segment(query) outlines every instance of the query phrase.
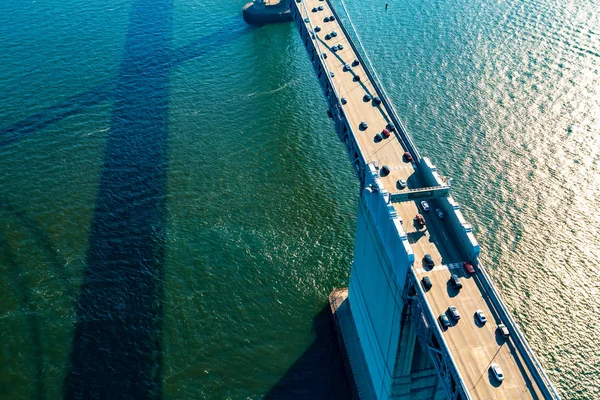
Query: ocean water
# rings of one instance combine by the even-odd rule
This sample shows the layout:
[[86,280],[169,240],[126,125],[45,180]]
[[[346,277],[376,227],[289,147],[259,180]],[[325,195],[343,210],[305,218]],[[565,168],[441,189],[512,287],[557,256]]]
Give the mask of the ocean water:
[[[244,1],[210,3],[188,0],[22,1],[0,1],[0,211],[0,399],[87,398],[86,393],[168,399],[348,398],[348,389],[327,311],[327,297],[332,288],[346,285],[352,256],[358,183],[326,112],[325,101],[294,24],[247,27],[240,16]],[[402,1],[370,4],[346,0],[346,5],[372,61],[419,148],[447,176],[454,178],[453,192],[477,233],[483,260],[543,366],[565,399],[600,399],[600,335],[596,322],[600,313],[600,212],[600,4],[596,1]]]

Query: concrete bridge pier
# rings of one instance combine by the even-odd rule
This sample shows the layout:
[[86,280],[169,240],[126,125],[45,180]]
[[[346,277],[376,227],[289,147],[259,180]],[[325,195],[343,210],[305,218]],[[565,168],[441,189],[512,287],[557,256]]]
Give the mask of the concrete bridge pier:
[[274,23],[290,22],[293,21],[289,5],[289,0],[255,0],[246,4],[243,9],[243,17],[246,22],[253,25],[264,25]]
[[346,298],[335,300],[334,290],[332,308],[350,368],[348,373],[352,375],[361,399],[429,400],[446,398],[435,368],[427,352],[423,350],[414,321],[413,305],[407,292],[415,289],[409,285],[408,272],[414,261],[414,255],[400,221],[389,201],[389,194],[384,190],[373,165],[368,165],[363,171],[367,185],[361,192],[359,201],[354,258]]

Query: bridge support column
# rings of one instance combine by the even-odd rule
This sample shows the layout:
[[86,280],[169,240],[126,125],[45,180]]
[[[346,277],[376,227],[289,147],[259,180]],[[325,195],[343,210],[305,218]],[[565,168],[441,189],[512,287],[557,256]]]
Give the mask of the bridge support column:
[[441,400],[447,398],[440,385],[437,373],[432,363],[428,354],[424,352],[417,338],[417,333],[412,324],[410,305],[406,304],[402,316],[402,325],[396,359],[392,392],[391,398],[395,400]]

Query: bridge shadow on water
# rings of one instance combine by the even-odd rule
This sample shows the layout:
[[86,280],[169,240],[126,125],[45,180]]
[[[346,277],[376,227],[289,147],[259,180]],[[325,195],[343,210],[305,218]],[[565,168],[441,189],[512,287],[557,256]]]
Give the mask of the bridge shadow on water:
[[327,304],[316,316],[313,321],[313,327],[316,334],[315,340],[265,396],[267,400],[304,399],[334,399],[352,399],[352,392],[345,373],[343,359],[338,344],[330,309]]
[[172,3],[168,0],[136,0],[132,8],[124,55],[115,90],[115,101],[91,230],[87,258],[87,267],[76,308],[77,313],[70,367],[65,384],[65,399],[160,398],[161,392],[164,256],[169,86],[170,65],[159,61],[155,55],[169,52],[172,26]]

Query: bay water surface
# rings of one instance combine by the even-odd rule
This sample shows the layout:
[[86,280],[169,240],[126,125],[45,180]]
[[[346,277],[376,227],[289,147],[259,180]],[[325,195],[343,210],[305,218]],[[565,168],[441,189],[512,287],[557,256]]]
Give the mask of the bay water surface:
[[[0,399],[86,398],[88,392],[120,393],[124,396],[174,399],[347,398],[349,391],[328,313],[327,296],[333,288],[347,285],[353,249],[358,183],[326,112],[326,103],[294,24],[250,27],[240,17],[245,1],[151,0],[37,0],[29,2],[7,0],[0,2],[0,286]],[[595,0],[453,0],[395,1],[366,3],[346,0],[346,5],[374,65],[422,154],[431,158],[443,174],[453,178],[453,191],[482,246],[482,259],[553,383],[565,399],[600,399],[600,211],[600,4]]]

